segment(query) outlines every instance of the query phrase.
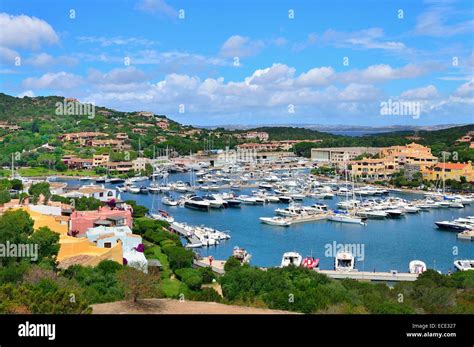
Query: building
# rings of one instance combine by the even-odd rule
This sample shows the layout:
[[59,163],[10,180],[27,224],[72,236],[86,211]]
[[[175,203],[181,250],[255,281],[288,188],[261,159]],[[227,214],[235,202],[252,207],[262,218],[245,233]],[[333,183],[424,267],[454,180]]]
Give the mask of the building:
[[98,132],[78,132],[76,133],[70,133],[64,134],[59,138],[64,141],[75,142],[81,143],[79,144],[83,145],[86,145],[87,141],[88,141],[102,137],[106,137],[110,136],[106,133]]
[[466,136],[463,136],[457,140],[456,141],[456,142],[465,143],[471,143],[472,139],[472,136],[468,135],[464,135]]
[[74,157],[70,157],[67,161],[67,165],[69,169],[74,169],[72,170],[78,169],[82,169],[87,170],[93,168],[93,159],[86,159]]
[[87,185],[79,187],[77,190],[70,191],[62,195],[63,197],[74,198],[86,197],[89,198],[94,198],[103,202],[107,202],[113,199],[116,200],[117,198],[115,189],[110,189],[103,186],[93,185]]
[[435,181],[444,179],[446,180],[451,179],[449,180],[461,181],[461,177],[464,177],[467,182],[474,182],[474,171],[471,160],[466,163],[439,163],[429,169],[425,169],[422,173],[424,179],[429,180]]
[[137,172],[144,171],[146,170],[146,164],[150,164],[151,165],[153,161],[151,159],[147,158],[140,157],[132,161],[132,169]]
[[366,153],[372,155],[380,154],[379,153],[381,149],[374,147],[335,147],[331,148],[311,148],[311,161],[330,163],[330,164],[343,165],[348,162],[353,160],[357,157],[362,155]]
[[102,226],[97,226],[99,227],[89,228],[86,232],[86,238],[100,248],[110,248],[114,247],[118,244],[121,244],[123,253],[122,257],[127,265],[134,267],[147,273],[147,260],[143,252],[140,252],[140,245],[143,245],[141,236],[132,233],[132,230],[127,226],[110,227]]
[[377,158],[365,158],[361,160],[351,162],[352,167],[351,170],[352,176],[357,178],[364,179],[373,179],[382,180],[390,178],[397,170],[397,164],[393,161],[389,159],[383,158],[375,159]]
[[149,118],[154,116],[154,113],[152,112],[144,111],[140,111],[142,112],[138,112],[137,115],[140,116]]
[[105,166],[110,159],[110,155],[108,154],[99,154],[97,155],[93,155],[93,164],[91,164],[95,167]]
[[157,126],[163,130],[168,130],[169,128],[169,124],[168,120],[164,119],[160,119],[156,124],[156,126]]
[[70,231],[79,236],[84,236],[86,232],[89,228],[93,228],[99,226],[113,227],[127,226],[132,229],[132,214],[130,209],[112,209],[104,206],[95,211],[75,211],[71,214],[70,227]]
[[125,173],[129,172],[129,171],[133,170],[133,163],[130,161],[120,161],[118,162],[109,162],[105,164],[105,166],[110,172]]
[[123,260],[123,252],[121,242],[108,249],[106,248],[100,248],[86,238],[77,238],[69,235],[69,217],[61,216],[61,210],[56,208],[43,205],[31,205],[22,208],[28,213],[34,222],[34,230],[43,227],[47,227],[60,235],[59,243],[60,247],[56,260],[59,262],[59,268],[66,268],[72,265],[95,266],[104,260],[111,260],[122,264]]
[[438,158],[432,155],[430,148],[413,142],[407,145],[403,146],[393,146],[381,149],[380,157],[391,158],[396,162],[401,170],[405,164],[415,164],[419,165],[421,170],[434,165],[438,162]]
[[269,140],[269,134],[266,132],[262,132],[253,131],[242,134],[238,134],[237,137],[244,139],[257,139],[263,142]]
[[115,139],[106,139],[104,140],[91,140],[87,142],[87,145],[91,147],[105,148],[109,147],[113,150],[116,151],[120,151],[125,149],[124,141]]
[[126,133],[117,133],[116,135],[116,139],[119,140],[124,141],[129,139],[128,134]]

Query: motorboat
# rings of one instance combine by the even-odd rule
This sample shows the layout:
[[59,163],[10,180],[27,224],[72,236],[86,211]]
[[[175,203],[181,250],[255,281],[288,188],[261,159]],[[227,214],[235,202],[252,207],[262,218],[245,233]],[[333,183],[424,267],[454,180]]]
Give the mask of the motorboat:
[[233,250],[233,257],[239,260],[242,264],[247,263],[249,263],[251,258],[251,254],[249,253],[244,249],[237,246],[235,246]]
[[130,185],[128,186],[127,187],[127,191],[134,194],[139,194],[140,192],[140,187],[138,187],[134,185]]
[[427,269],[426,265],[423,261],[419,260],[411,260],[409,264],[409,272],[412,274],[420,274],[426,271]]
[[362,218],[351,215],[345,211],[341,211],[335,210],[333,215],[328,216],[328,220],[335,222],[345,223],[354,224],[358,224],[365,225]]
[[220,208],[227,207],[227,205],[226,201],[215,195],[204,195],[202,198],[207,201],[209,202],[211,208]]
[[184,205],[185,207],[198,210],[209,211],[210,206],[210,202],[200,197],[194,195],[186,199],[185,198]]
[[400,217],[404,215],[406,213],[403,210],[399,209],[386,209],[385,212],[391,217]]
[[285,253],[284,253],[282,258],[281,265],[282,268],[290,266],[300,267],[302,261],[302,257],[299,253],[295,252],[287,252]]
[[435,222],[435,223],[439,229],[452,230],[459,231],[463,231],[468,229],[471,230],[473,229],[473,226],[468,224],[461,223],[454,221],[438,221],[440,222]]
[[319,268],[319,258],[315,258],[311,256],[312,257],[306,257],[302,260],[301,267],[302,267],[313,270]]
[[174,218],[164,210],[159,210],[155,213],[151,213],[149,214],[152,219],[156,220],[165,221],[169,223],[173,223],[174,222]]
[[354,270],[355,264],[355,257],[349,252],[339,252],[336,254],[335,261],[335,270],[338,271],[350,271]]
[[139,189],[139,193],[142,194],[148,194],[148,187],[144,186],[140,186]]
[[245,195],[241,195],[237,197],[237,200],[241,201],[242,204],[250,205],[254,205],[257,204],[256,197]]
[[273,187],[273,185],[269,183],[265,182],[261,182],[259,185],[259,189],[260,188],[268,190],[271,190]]
[[162,204],[169,206],[177,206],[179,202],[171,197],[166,197],[166,196],[161,199]]
[[454,265],[459,271],[463,271],[474,270],[474,259],[468,259],[464,260],[458,260],[454,261]]
[[287,203],[289,203],[293,201],[293,198],[290,196],[280,196],[278,197],[280,201],[280,202]]
[[148,192],[151,193],[156,194],[161,192],[160,186],[157,184],[153,184],[152,182],[148,188]]
[[259,220],[264,223],[267,224],[277,226],[282,226],[287,227],[291,225],[291,220],[281,217],[260,217]]

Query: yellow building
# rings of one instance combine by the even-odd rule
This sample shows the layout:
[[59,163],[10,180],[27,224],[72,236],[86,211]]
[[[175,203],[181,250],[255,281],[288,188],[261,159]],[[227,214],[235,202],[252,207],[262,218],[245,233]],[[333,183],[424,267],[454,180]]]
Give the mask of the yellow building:
[[386,179],[390,177],[397,169],[397,165],[392,159],[388,158],[382,158],[378,159],[372,158],[364,158],[364,159],[352,162],[352,167],[351,172],[353,177],[367,178],[372,179]]
[[72,265],[78,264],[86,266],[95,266],[103,260],[112,260],[121,264],[123,261],[123,254],[122,245],[119,241],[113,248],[100,248],[86,238],[77,238],[67,235],[69,227],[69,217],[44,214],[34,211],[29,208],[24,208],[25,211],[29,213],[34,222],[34,230],[43,227],[47,227],[61,236],[59,241],[60,249],[57,258],[60,268],[66,268]]
[[474,170],[471,161],[465,163],[450,163],[452,162],[444,163],[440,163],[429,169],[423,170],[423,179],[430,180],[434,181],[443,179],[443,175],[445,180],[452,179],[450,180],[460,181],[461,177],[465,177],[467,182],[474,182]]
[[421,170],[425,169],[434,165],[438,162],[438,158],[432,155],[430,148],[413,142],[407,145],[403,146],[393,146],[382,149],[380,156],[387,158],[392,158],[397,164],[400,168],[407,164],[414,164],[419,165]]

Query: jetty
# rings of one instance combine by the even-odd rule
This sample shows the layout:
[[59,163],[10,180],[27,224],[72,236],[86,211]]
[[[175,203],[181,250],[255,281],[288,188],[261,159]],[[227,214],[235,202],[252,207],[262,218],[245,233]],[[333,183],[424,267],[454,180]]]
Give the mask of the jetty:
[[317,272],[325,275],[331,278],[336,279],[351,279],[363,281],[372,281],[395,282],[409,282],[416,281],[419,274],[401,273],[397,271],[385,272],[379,272],[357,271],[347,271],[325,270],[318,270]]
[[206,268],[207,267],[211,267],[212,271],[218,274],[223,275],[225,272],[224,268],[226,261],[220,260],[213,260],[211,265],[210,259],[207,257],[206,257],[198,259],[194,259],[193,264],[196,267],[202,267]]

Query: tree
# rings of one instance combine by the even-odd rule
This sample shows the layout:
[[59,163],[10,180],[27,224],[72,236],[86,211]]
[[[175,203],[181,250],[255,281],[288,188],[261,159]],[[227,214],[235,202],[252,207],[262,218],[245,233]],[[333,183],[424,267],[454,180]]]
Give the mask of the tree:
[[67,171],[68,167],[67,166],[64,162],[60,161],[58,161],[55,165],[55,169],[60,172],[63,172]]
[[38,182],[40,183],[32,184],[30,187],[28,191],[32,199],[33,204],[39,203],[38,202],[41,195],[44,197],[44,203],[46,204],[49,200],[51,196],[50,187],[49,183],[47,182]]
[[13,179],[10,181],[11,185],[11,189],[18,191],[21,191],[23,188],[23,184],[21,180],[17,179]]
[[51,230],[47,227],[41,227],[32,234],[29,240],[31,244],[38,245],[38,259],[36,260],[37,264],[43,262],[55,266],[57,256],[60,248],[59,241],[59,234]]
[[0,205],[2,205],[11,201],[11,197],[9,191],[4,190],[0,190]]
[[159,280],[158,276],[152,275],[148,275],[137,269],[130,267],[125,267],[117,274],[117,278],[123,289],[127,299],[132,300],[133,303],[137,303],[139,299],[147,297],[151,297],[157,293],[156,289],[156,285]]
[[[22,210],[7,210],[0,218],[0,243],[5,244],[8,242],[12,244],[27,244],[29,236],[33,233],[34,229],[33,228],[34,222],[31,218],[28,213]],[[21,261],[21,258],[0,257],[0,264],[4,265],[7,264]]]
[[133,210],[132,216],[134,217],[132,218],[139,218],[143,217],[148,213],[149,209],[141,205],[138,205],[135,200],[126,200],[128,201],[124,201],[131,206]]

